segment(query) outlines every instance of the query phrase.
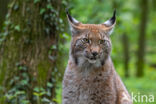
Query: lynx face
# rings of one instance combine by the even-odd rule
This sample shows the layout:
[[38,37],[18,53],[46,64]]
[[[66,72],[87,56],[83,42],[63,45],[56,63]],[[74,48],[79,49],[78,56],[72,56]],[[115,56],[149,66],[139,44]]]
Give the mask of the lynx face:
[[115,11],[113,17],[109,20],[107,21],[103,24],[83,24],[78,21],[69,15],[67,11],[67,15],[69,22],[69,23],[71,27],[72,36],[71,47],[71,55],[74,60],[76,64],[77,65],[81,67],[99,67],[103,65],[104,65],[105,61],[108,57],[110,55],[111,49],[111,42],[110,37],[109,37],[112,30],[115,24]]
[[73,36],[74,39],[75,37],[75,42],[73,38],[73,45],[72,49],[73,55],[77,62],[77,64],[82,65],[82,64],[90,66],[93,66],[91,65],[98,67],[104,64],[104,62],[107,58],[111,51],[111,42],[109,38],[105,33],[100,31],[100,30],[97,29],[95,32],[95,30],[91,30],[89,28],[86,32],[78,34],[80,35],[78,36]]

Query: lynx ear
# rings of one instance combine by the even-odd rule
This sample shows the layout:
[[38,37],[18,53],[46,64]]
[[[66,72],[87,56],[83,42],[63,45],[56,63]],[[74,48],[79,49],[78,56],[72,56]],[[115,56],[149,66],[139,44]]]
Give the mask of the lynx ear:
[[66,9],[66,12],[68,20],[72,34],[78,34],[78,32],[80,32],[83,28],[83,27],[79,25],[83,24],[74,18],[69,14],[68,9]]
[[116,23],[116,10],[114,10],[113,16],[108,20],[101,25],[103,25],[103,29],[110,35],[113,31],[113,29]]

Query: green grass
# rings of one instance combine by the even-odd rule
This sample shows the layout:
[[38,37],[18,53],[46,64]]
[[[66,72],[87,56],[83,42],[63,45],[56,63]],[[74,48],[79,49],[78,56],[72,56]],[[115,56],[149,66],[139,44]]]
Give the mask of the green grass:
[[[132,77],[128,78],[122,78],[126,86],[129,91],[130,94],[132,94],[132,93],[138,96],[141,95],[147,95],[148,99],[150,95],[151,95],[155,96],[156,99],[156,69],[155,71],[154,69],[152,70],[148,69],[144,72],[146,72],[145,76],[141,78]],[[152,104],[156,104],[156,101],[155,101],[152,103],[149,102],[147,103],[145,101],[141,103],[134,102],[134,104]]]
[[136,66],[133,65],[135,65],[134,61],[135,63],[134,59],[132,62],[131,60],[130,67],[130,76],[129,78],[125,78],[124,76],[124,72],[122,66],[123,65],[118,65],[117,69],[118,69],[117,71],[122,79],[128,90],[131,95],[132,95],[132,93],[136,95],[137,95],[137,97],[145,95],[149,98],[150,95],[153,95],[155,98],[154,97],[154,101],[153,103],[149,102],[132,102],[135,104],[156,104],[156,73],[156,69],[152,67],[148,64],[145,65],[144,74],[144,76],[140,78],[137,78],[136,75]]

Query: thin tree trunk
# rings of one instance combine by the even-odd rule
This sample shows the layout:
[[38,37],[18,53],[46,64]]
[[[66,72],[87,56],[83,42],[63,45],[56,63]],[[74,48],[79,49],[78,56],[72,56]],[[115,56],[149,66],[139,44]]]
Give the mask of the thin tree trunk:
[[129,43],[128,36],[125,34],[123,34],[122,38],[123,42],[123,46],[124,60],[124,67],[125,73],[125,77],[129,77]]
[[141,14],[141,18],[140,29],[139,38],[138,42],[139,42],[138,44],[139,46],[137,54],[137,59],[138,57],[137,64],[137,77],[142,77],[144,74],[144,70],[145,58],[144,60],[145,56],[145,48],[146,36],[145,38],[146,34],[147,23],[148,11],[148,0],[141,0],[141,10],[142,8],[141,12],[142,10]]
[[154,11],[156,11],[156,0],[152,0],[153,8]]

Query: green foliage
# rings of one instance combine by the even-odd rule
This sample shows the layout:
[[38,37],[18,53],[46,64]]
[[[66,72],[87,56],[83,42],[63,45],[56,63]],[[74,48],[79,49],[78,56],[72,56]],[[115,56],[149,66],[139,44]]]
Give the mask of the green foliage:
[[[156,16],[155,11],[153,11],[154,6],[153,1],[150,1],[149,8],[150,9],[148,23],[146,42],[146,65],[145,71],[146,73],[144,77],[140,79],[136,78],[136,52],[138,48],[138,34],[140,27],[140,14],[141,8],[139,5],[140,1],[132,0],[108,0],[110,1],[102,0],[61,0],[61,4],[56,0],[28,0],[24,1],[20,0],[15,2],[11,2],[8,7],[9,7],[9,11],[4,22],[3,26],[2,33],[0,33],[0,54],[3,53],[0,57],[0,103],[5,104],[49,104],[53,102],[61,104],[61,83],[64,71],[67,64],[68,57],[71,37],[67,23],[66,16],[64,12],[67,5],[71,12],[72,16],[83,23],[102,23],[111,17],[115,7],[117,11],[117,21],[116,26],[112,35],[111,34],[112,43],[113,47],[111,56],[114,63],[116,69],[120,75],[124,80],[124,82],[129,90],[129,91],[145,93],[146,94],[151,93],[156,96],[155,92],[155,83],[156,77],[155,72],[156,58],[156,41],[155,43],[156,34],[155,36],[156,31],[155,27],[156,21]],[[124,78],[124,74],[123,61],[124,58],[123,53],[123,45],[121,41],[121,37],[124,33],[127,35],[130,43],[130,63],[129,61],[130,78]]]
[[[63,22],[65,17],[64,12],[60,9],[64,9],[66,1],[60,2],[53,0],[46,0],[42,1],[40,0],[36,0],[30,1],[28,0],[24,1],[20,0],[18,1],[12,1],[9,5],[9,11],[6,17],[4,24],[2,33],[0,33],[0,47],[2,47],[0,54],[3,53],[2,57],[0,59],[0,101],[1,104],[28,104],[32,103],[37,104],[46,104],[55,103],[59,102],[55,98],[55,89],[57,89],[56,85],[59,79],[61,79],[63,71],[58,68],[62,62],[57,54],[63,55],[60,50],[59,46],[64,43],[62,40],[65,41],[65,38],[61,37],[60,39],[58,34],[63,34],[65,24]],[[4,54],[3,52],[4,49]]]
[[[30,104],[30,99],[29,101],[30,97],[28,95],[27,97],[28,91],[28,89],[29,91],[31,87],[30,82],[30,78],[27,67],[23,66],[17,64],[18,68],[17,75],[14,75],[13,77],[9,82],[11,88],[8,91],[3,97],[4,100],[5,98],[5,102],[11,104]],[[47,82],[46,87],[47,85],[46,89],[42,87],[37,86],[31,91],[33,91],[33,95],[32,97],[36,102],[37,100],[37,104],[38,104],[47,103],[45,104],[53,103],[53,101],[56,102],[56,100],[54,99],[49,99],[49,98],[51,95],[51,89],[53,86],[54,88],[53,83],[49,82]],[[5,88],[1,87],[0,86],[0,90],[2,90]]]
[[20,31],[20,27],[21,26],[17,25],[14,27],[15,30],[19,32]]
[[39,3],[41,1],[39,0],[34,0],[34,4]]
[[22,103],[24,104],[28,104],[30,103],[27,96],[26,95],[27,91],[29,86],[28,86],[30,79],[27,72],[27,67],[17,64],[18,71],[17,72],[22,74],[20,75],[18,74],[13,77],[9,82],[10,86],[13,86],[7,91],[9,92],[5,93],[6,102],[10,104],[18,104]]

